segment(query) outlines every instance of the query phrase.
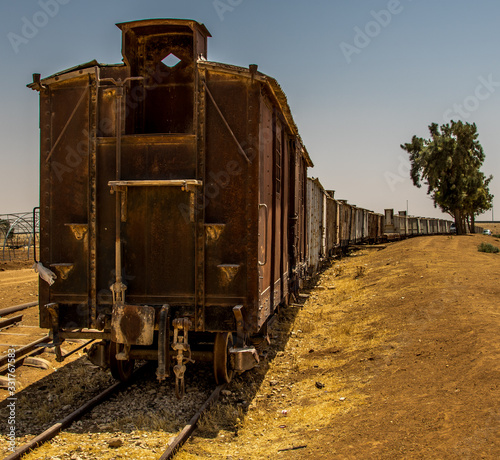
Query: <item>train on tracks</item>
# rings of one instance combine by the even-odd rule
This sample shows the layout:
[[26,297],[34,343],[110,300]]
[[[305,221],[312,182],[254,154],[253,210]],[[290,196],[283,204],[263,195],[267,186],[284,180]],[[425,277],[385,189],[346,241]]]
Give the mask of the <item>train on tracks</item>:
[[354,243],[375,242],[396,237],[450,232],[450,221],[396,215],[387,209],[384,216],[335,199],[333,192],[325,191],[317,179],[308,179],[308,168],[314,166],[299,134],[284,92],[276,80],[258,71],[257,64],[247,68],[207,61],[207,40],[211,35],[204,25],[192,20],[154,19],[117,24],[122,32],[122,64],[107,65],[92,61],[42,79],[37,73],[29,87],[40,92],[40,251],[34,256],[43,279],[39,288],[40,326],[50,329],[57,352],[63,339],[96,339],[88,353],[90,360],[124,381],[130,377],[136,360],[156,360],[159,381],[175,374],[176,392],[183,394],[186,365],[193,360],[212,360],[216,382],[229,382],[233,374],[250,369],[259,362],[259,352],[268,340],[267,329],[279,305],[288,304],[305,279],[316,272],[322,260]]

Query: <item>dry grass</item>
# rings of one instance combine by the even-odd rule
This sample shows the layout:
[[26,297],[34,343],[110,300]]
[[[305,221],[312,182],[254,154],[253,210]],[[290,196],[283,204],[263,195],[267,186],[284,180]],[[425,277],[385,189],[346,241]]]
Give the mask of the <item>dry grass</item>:
[[111,431],[127,431],[131,425],[136,430],[152,432],[162,431],[169,432],[175,432],[182,428],[182,425],[176,415],[170,411],[166,410],[156,411],[157,412],[147,411],[145,413],[121,418],[112,422],[110,426]]
[[[231,401],[223,401],[203,420],[195,438],[176,456],[180,460],[191,460],[209,457],[223,459],[271,458],[268,449],[272,447],[272,451],[307,442],[306,433],[330,426],[337,417],[365,403],[366,395],[361,391],[370,378],[369,371],[356,381],[351,380],[341,371],[352,364],[354,350],[365,349],[367,362],[375,355],[379,357],[385,353],[381,344],[390,339],[385,328],[380,326],[381,316],[375,315],[369,318],[360,318],[356,311],[372,298],[361,285],[360,278],[366,279],[370,272],[365,265],[355,265],[342,260],[329,268],[317,278],[317,288],[313,290],[302,308],[287,308],[282,311],[274,338],[281,350],[277,349],[270,354],[273,358],[267,365],[252,371],[235,380],[229,389],[241,400],[247,401],[247,405],[231,406]],[[251,381],[257,381],[258,385],[253,387]]]
[[54,419],[54,413],[63,412],[64,406],[70,406],[74,407],[82,402],[82,392],[93,391],[97,391],[105,384],[109,381],[109,376],[98,370],[89,378],[89,366],[85,365],[85,357],[73,363],[71,366],[66,366],[64,374],[64,378],[59,378],[59,374],[53,376],[46,381],[44,386],[49,388],[43,393],[42,391],[43,404],[33,404],[32,390],[29,395],[27,392],[19,396],[19,407],[30,407],[33,409],[32,414],[32,419],[35,424],[39,425],[43,425]]

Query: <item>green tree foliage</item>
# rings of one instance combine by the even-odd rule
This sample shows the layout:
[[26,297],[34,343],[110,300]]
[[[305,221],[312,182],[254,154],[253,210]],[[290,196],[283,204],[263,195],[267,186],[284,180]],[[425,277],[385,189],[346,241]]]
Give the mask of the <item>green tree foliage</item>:
[[489,184],[493,178],[491,175],[487,178],[481,171],[477,171],[475,176],[471,177],[466,210],[466,214],[470,218],[471,224],[471,231],[474,232],[475,222],[475,216],[481,214],[490,209],[491,209],[493,201],[493,196],[489,191]]
[[475,124],[451,121],[451,124],[445,124],[440,127],[435,123],[429,125],[430,139],[424,139],[413,136],[411,143],[401,145],[402,149],[407,151],[410,157],[411,167],[410,175],[415,186],[420,187],[424,180],[428,187],[427,193],[432,197],[435,206],[454,217],[458,235],[466,232],[465,220],[469,218],[473,221],[475,216],[491,208],[493,196],[489,191],[488,186],[493,176],[486,177],[480,170],[485,157],[482,147],[478,140],[477,128]]

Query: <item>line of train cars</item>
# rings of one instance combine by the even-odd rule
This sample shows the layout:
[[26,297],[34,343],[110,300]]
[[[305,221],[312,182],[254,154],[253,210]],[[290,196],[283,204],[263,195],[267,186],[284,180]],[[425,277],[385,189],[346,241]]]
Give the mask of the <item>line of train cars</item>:
[[89,359],[124,381],[130,377],[136,360],[156,361],[159,381],[174,373],[177,394],[183,394],[186,365],[193,360],[211,360],[216,382],[228,382],[234,373],[245,371],[259,363],[259,352],[268,340],[267,328],[278,306],[288,303],[304,278],[317,270],[320,259],[350,244],[379,240],[389,233],[403,235],[449,232],[449,222],[376,214],[332,198],[316,180],[307,179],[307,169],[313,164],[301,140],[285,96],[276,80],[259,72],[255,64],[246,68],[206,61],[208,31],[204,25],[191,20],[153,19],[117,24],[122,32],[123,64],[107,65],[92,61],[42,79],[36,73],[29,87],[40,92],[40,249],[36,265],[46,280],[39,284],[40,326],[51,330],[58,360],[62,360],[60,344],[70,338],[95,340],[88,352]]
[[376,243],[416,236],[425,235],[450,234],[452,222],[444,219],[408,216],[406,211],[400,211],[396,216],[393,209],[385,209],[384,215],[349,204],[344,200],[334,200],[334,191],[326,191],[317,178],[307,178],[307,197],[308,228],[307,237],[307,271],[309,275],[315,273],[319,268],[321,261],[339,252],[345,252],[350,245],[369,243]]

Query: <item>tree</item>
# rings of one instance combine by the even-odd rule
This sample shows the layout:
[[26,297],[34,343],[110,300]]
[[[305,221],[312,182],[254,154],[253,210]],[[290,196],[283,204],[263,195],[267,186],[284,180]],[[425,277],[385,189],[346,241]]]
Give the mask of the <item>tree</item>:
[[475,124],[451,121],[451,124],[445,124],[439,127],[435,122],[428,127],[432,138],[426,139],[413,136],[411,143],[402,144],[401,148],[409,153],[411,165],[410,175],[415,186],[420,187],[423,180],[428,186],[427,194],[431,196],[434,202],[434,206],[451,215],[455,220],[457,234],[463,234],[467,232],[465,220],[470,217],[473,221],[475,216],[491,208],[493,196],[489,192],[488,186],[493,177],[486,177],[480,170],[485,157],[482,147],[478,140],[477,128]]
[[477,175],[471,178],[467,203],[467,215],[471,223],[471,232],[475,232],[475,216],[479,215],[488,210],[491,209],[493,201],[493,196],[489,191],[488,185],[494,177],[490,175],[487,179],[481,171],[477,171]]

